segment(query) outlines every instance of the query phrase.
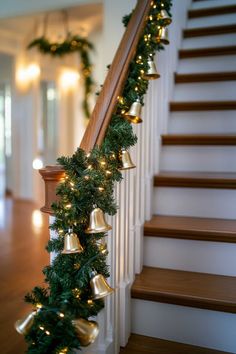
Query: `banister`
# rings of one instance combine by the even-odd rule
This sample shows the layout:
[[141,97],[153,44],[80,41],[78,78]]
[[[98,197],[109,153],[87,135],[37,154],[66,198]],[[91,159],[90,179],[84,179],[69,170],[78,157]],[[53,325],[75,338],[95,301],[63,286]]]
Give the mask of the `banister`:
[[137,44],[144,28],[151,5],[152,0],[139,0],[116,53],[102,89],[97,101],[87,128],[83,137],[80,147],[88,153],[95,145],[100,145],[103,140],[117,102],[117,98],[122,90],[128,73],[129,65],[135,54]]
[[[101,145],[117,103],[117,97],[121,94],[128,72],[130,63],[135,55],[137,45],[140,37],[144,29],[151,6],[153,0],[138,0],[138,2],[121,41],[110,68],[104,84],[98,98],[90,120],[80,145],[80,148],[88,152],[97,145]],[[64,177],[64,169],[60,166],[57,165],[53,166],[47,166],[39,171],[45,183],[45,204],[41,209],[42,212],[52,214],[51,204],[59,199],[56,194],[56,188],[59,182]]]

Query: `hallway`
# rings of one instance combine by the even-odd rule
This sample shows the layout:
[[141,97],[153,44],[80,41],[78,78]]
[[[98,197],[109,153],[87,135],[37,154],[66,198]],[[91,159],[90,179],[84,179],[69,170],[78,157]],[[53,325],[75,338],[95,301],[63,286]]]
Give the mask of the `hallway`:
[[23,302],[24,295],[36,285],[43,281],[42,269],[49,261],[48,253],[44,250],[48,237],[48,218],[38,211],[36,205],[28,201],[8,199],[0,199],[0,238],[1,242],[0,253],[0,282],[1,286],[0,301],[0,320],[1,326],[0,331],[1,353],[6,354],[23,354],[26,347],[23,336],[19,335],[14,328],[14,322],[29,312],[32,308]]

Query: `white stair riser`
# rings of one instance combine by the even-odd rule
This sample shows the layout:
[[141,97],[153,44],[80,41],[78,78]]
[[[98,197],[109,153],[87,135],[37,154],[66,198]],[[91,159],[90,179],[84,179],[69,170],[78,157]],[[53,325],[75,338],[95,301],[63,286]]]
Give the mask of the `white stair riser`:
[[235,5],[235,0],[224,0],[224,3],[222,3],[222,0],[207,0],[203,1],[197,1],[192,3],[191,8],[194,9],[204,8],[217,7],[231,5]]
[[169,119],[168,128],[169,133],[178,134],[192,133],[213,134],[236,133],[236,111],[218,111],[184,112],[172,112]]
[[161,170],[170,171],[193,171],[216,172],[236,172],[236,146],[167,146],[163,146],[161,154]]
[[217,35],[205,36],[193,37],[184,39],[182,46],[183,49],[198,48],[206,48],[222,46],[226,46],[235,45],[236,41],[236,33],[232,33],[234,34],[227,34]]
[[231,352],[232,353],[236,353],[236,343],[235,339],[236,323],[236,316],[233,314],[192,308],[174,305],[135,299],[132,299],[132,332],[138,334],[174,341]]
[[181,59],[179,60],[178,71],[180,73],[185,73],[214,72],[235,71],[236,69],[236,55],[227,55],[225,56],[217,56],[203,57],[195,58]]
[[154,188],[153,203],[153,214],[168,215],[180,215],[187,216],[206,217],[232,219],[236,219],[236,190],[213,189],[199,188],[189,188],[167,187]]
[[202,17],[198,17],[190,19],[187,22],[187,28],[206,27],[214,26],[223,25],[235,24],[235,17],[236,13],[229,13],[231,14],[218,15],[206,16]]
[[185,84],[179,84],[175,85],[174,96],[174,101],[219,101],[236,100],[236,81],[230,81],[226,82],[222,81],[222,82],[203,83]]
[[156,237],[148,237],[144,236],[144,265],[152,267],[156,267],[189,271],[225,275],[232,276],[236,276],[236,244],[190,240],[186,240]]

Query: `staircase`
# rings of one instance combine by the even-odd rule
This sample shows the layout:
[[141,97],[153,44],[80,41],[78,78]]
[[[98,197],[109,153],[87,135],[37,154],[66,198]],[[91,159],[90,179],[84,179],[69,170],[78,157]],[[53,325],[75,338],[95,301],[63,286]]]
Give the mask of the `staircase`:
[[[236,1],[200,0],[192,3],[187,26],[183,33],[183,44],[179,54],[179,63],[178,72],[175,76],[175,86],[173,100],[170,104],[169,133],[162,136],[162,146],[160,172],[154,179],[153,207],[154,217],[144,225],[144,267],[142,273],[137,276],[132,288],[132,332],[136,334],[131,338],[131,342],[124,353],[217,353],[221,352],[236,353],[236,187],[236,19]],[[150,342],[150,350],[142,343]]]

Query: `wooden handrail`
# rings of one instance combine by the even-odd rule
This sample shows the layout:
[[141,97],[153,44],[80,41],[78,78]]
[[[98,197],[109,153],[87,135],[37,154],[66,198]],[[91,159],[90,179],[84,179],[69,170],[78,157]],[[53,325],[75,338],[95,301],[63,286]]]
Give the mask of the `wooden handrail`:
[[[90,120],[80,145],[80,148],[88,152],[97,145],[101,145],[105,136],[109,124],[117,103],[117,97],[121,94],[127,77],[130,63],[134,57],[136,52],[136,48],[146,23],[151,6],[152,0],[139,0],[127,27],[110,68],[104,84],[98,98]],[[62,166],[47,166],[39,171],[45,183],[45,206],[41,208],[41,211],[52,214],[51,204],[59,198],[56,195],[56,188],[59,182],[63,178],[64,172]]]
[[117,102],[117,98],[122,91],[128,72],[130,63],[135,54],[137,45],[144,28],[151,5],[152,0],[139,0],[131,19],[125,32],[117,51],[107,76],[105,82],[94,109],[90,120],[80,146],[84,150],[88,152],[96,145],[100,145],[104,138],[107,128],[109,124]]

